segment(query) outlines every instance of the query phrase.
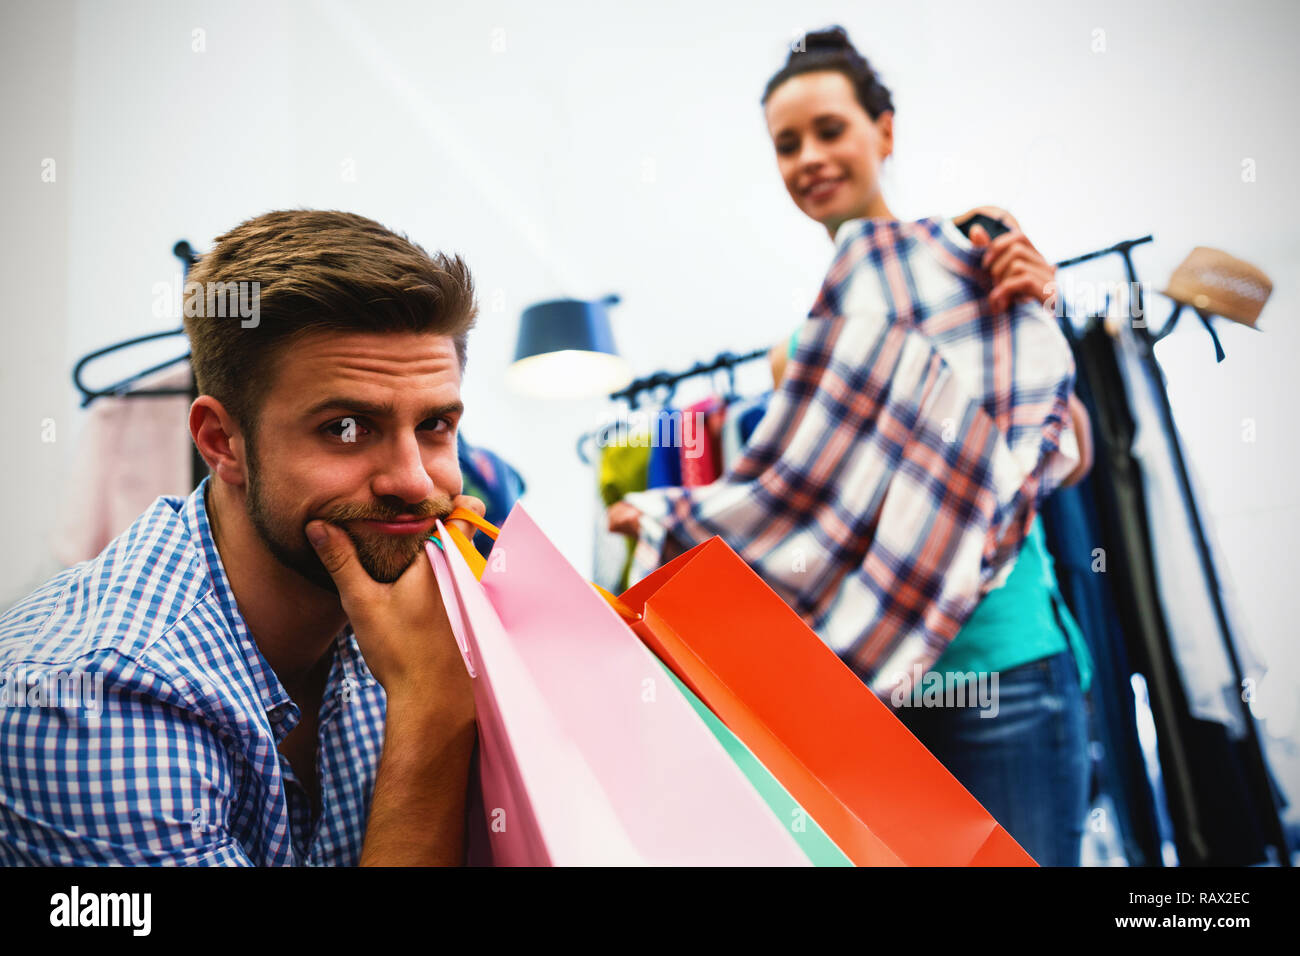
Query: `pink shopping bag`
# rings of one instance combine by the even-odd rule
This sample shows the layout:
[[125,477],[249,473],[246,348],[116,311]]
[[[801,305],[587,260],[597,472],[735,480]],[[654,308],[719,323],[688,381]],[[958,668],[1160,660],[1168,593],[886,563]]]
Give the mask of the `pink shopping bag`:
[[[635,855],[617,819],[612,814],[582,756],[563,733],[505,633],[483,590],[456,549],[449,549],[451,557],[430,543],[426,544],[454,632],[475,681],[474,688],[478,727],[477,782],[471,785],[471,825],[469,831],[469,862],[473,865],[540,865],[635,861]],[[551,847],[564,847],[558,861],[551,853]]]
[[[630,628],[562,556],[518,504],[503,526],[480,583],[457,547],[427,547],[452,624],[474,678],[479,727],[478,797],[481,809],[471,827],[471,861],[509,865],[809,865],[810,861]],[[450,536],[440,522],[438,533],[450,546]]]

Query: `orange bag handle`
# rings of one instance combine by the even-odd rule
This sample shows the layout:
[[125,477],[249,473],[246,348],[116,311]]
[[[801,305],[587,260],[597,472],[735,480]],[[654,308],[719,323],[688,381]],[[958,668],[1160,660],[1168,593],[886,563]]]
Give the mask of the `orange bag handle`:
[[[446,523],[455,520],[464,520],[496,541],[500,529],[469,509],[461,507],[454,510],[444,521],[448,535],[461,553],[476,578],[481,580],[486,567],[486,559],[459,530]],[[590,584],[624,620],[630,622],[640,621],[641,617],[617,597],[598,585]],[[437,539],[436,531],[429,537]]]

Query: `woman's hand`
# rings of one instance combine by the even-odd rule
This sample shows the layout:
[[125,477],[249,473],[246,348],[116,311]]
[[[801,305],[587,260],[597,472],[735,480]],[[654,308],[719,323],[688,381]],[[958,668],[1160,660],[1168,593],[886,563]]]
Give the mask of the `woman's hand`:
[[639,534],[641,512],[630,504],[624,501],[618,501],[608,507],[607,512],[608,528],[610,532],[623,534],[635,539]]
[[990,241],[986,230],[977,224],[971,231],[971,242],[978,248],[987,247],[982,262],[983,267],[989,270],[995,283],[989,297],[990,306],[996,311],[1002,311],[1018,298],[1030,298],[1054,310],[1056,303],[1056,266],[1046,260],[1020,229],[1018,222],[1008,212],[997,207],[981,206],[955,217],[954,222],[960,224],[978,213],[1000,220],[1010,227],[1009,231]]

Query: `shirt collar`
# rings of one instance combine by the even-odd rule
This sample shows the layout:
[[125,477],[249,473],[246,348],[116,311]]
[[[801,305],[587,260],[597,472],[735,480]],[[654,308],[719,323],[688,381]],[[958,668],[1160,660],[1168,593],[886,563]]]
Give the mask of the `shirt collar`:
[[874,218],[860,218],[847,220],[838,226],[834,238],[834,245],[838,253],[846,242],[850,241],[852,237],[857,235],[870,236],[879,228],[890,227],[898,227],[905,224],[899,220],[895,220],[882,217]]
[[979,268],[983,255],[983,250],[975,246],[950,217],[933,216],[913,222],[883,218],[863,218],[847,220],[837,228],[834,243],[838,255],[845,245],[858,235],[870,237],[879,229],[906,230],[910,232],[919,229],[918,234],[923,236],[927,234],[968,269]]
[[983,259],[984,249],[976,246],[962,231],[951,217],[933,217],[923,221],[931,235],[935,236],[948,251],[970,266],[979,266]]
[[341,669],[341,678],[353,680],[361,685],[370,685],[378,683],[366,664],[355,637],[352,626],[348,623],[336,638],[337,655],[336,659]]

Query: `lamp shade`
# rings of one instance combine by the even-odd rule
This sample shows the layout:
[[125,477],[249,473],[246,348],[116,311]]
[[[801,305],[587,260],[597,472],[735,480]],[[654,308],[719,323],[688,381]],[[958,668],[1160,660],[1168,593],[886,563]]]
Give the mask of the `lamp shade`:
[[618,354],[614,344],[608,308],[619,301],[616,295],[596,301],[566,299],[543,302],[526,308],[521,317],[514,362],[507,371],[507,380],[515,390],[532,396],[552,398],[584,398],[607,394],[624,386],[632,379],[630,367]]

